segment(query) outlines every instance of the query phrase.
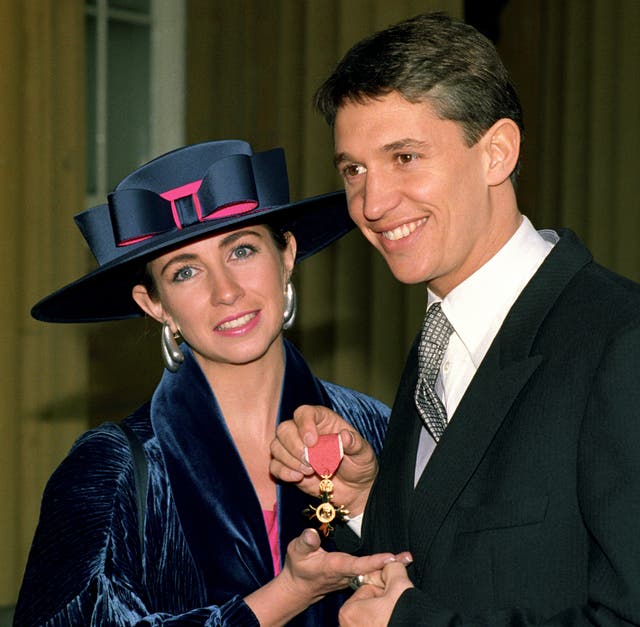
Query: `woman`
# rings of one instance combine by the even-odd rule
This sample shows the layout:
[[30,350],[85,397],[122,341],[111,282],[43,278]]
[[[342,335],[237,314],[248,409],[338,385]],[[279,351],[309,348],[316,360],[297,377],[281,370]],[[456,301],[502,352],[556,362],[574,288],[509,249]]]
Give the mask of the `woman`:
[[335,625],[341,596],[332,592],[345,587],[352,577],[376,570],[393,557],[389,554],[357,558],[320,549],[318,536],[301,514],[310,501],[295,486],[279,485],[269,473],[269,446],[278,423],[303,404],[322,404],[337,410],[379,450],[389,409],[371,398],[315,378],[296,349],[281,336],[295,316],[295,296],[290,279],[294,263],[314,253],[351,229],[342,192],[290,203],[284,155],[280,149],[255,154],[244,141],[222,141],[188,146],[155,159],[126,177],[103,204],[75,218],[99,263],[99,268],[37,303],[31,315],[44,321],[77,322],[120,319],[145,314],[162,323],[162,351],[167,368],[150,402],[123,421],[132,443],[119,425],[105,424],[81,436],[48,483],[16,611],[15,625],[269,625],[274,624]]

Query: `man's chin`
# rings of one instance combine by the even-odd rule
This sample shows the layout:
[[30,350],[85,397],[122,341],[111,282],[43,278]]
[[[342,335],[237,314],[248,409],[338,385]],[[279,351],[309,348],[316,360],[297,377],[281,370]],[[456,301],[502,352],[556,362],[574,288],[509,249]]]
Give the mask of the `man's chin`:
[[412,285],[425,283],[430,278],[423,270],[416,267],[416,265],[409,262],[399,263],[390,262],[385,256],[385,260],[394,278],[400,282],[407,285]]

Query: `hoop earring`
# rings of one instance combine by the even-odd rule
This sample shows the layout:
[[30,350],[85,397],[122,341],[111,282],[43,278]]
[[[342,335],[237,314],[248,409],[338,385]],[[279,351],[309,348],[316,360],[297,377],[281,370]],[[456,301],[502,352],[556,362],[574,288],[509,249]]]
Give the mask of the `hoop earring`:
[[283,330],[287,330],[293,325],[297,311],[297,299],[295,289],[291,281],[289,280],[285,288],[285,306],[283,316],[283,324],[282,326]]
[[176,340],[176,335],[173,334],[167,321],[165,321],[162,326],[161,339],[161,350],[163,361],[167,370],[173,373],[177,372],[180,366],[184,360],[184,356]]

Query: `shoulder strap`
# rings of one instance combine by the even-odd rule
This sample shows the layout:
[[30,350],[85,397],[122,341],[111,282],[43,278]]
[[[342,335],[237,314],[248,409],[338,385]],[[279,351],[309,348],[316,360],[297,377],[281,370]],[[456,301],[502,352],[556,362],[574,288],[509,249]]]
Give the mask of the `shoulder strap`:
[[136,499],[138,518],[138,529],[141,554],[144,546],[144,533],[146,512],[147,490],[148,470],[146,457],[142,443],[131,427],[125,423],[113,423],[124,433],[127,438],[133,461],[134,478],[136,490]]

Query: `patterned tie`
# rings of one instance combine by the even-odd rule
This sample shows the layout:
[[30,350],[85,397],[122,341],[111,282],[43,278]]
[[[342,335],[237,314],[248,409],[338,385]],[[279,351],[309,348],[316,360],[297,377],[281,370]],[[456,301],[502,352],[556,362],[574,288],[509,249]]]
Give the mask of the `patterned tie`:
[[447,425],[447,416],[445,408],[435,391],[435,385],[444,354],[446,350],[453,328],[441,309],[441,305],[438,301],[428,308],[424,320],[418,353],[419,357],[419,376],[415,392],[415,400],[417,408],[425,424],[436,441],[440,439]]

